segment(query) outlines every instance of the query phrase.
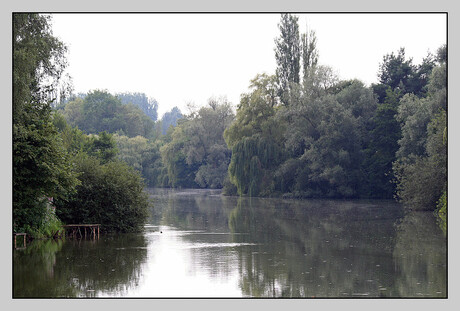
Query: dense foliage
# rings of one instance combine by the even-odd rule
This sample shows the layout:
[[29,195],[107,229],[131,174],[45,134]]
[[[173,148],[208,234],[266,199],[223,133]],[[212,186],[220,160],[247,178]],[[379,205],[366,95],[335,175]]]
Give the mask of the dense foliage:
[[106,131],[112,133],[116,132],[130,137],[134,137],[140,135],[146,137],[153,137],[156,135],[154,123],[139,107],[131,103],[127,104],[123,104],[119,98],[105,91],[96,90],[89,93],[82,98],[77,98],[69,102],[65,105],[63,113],[70,125],[78,128],[88,134]]
[[446,139],[447,121],[447,93],[446,88],[447,80],[446,63],[444,58],[445,46],[438,50],[437,65],[432,71],[427,81],[427,92],[425,96],[417,96],[409,93],[401,99],[398,113],[396,117],[401,125],[401,138],[398,142],[399,148],[396,154],[397,158],[393,166],[397,181],[398,197],[409,206],[414,209],[423,210],[432,210],[442,195],[446,195],[447,185],[447,143]]
[[171,134],[171,138],[165,145],[161,147],[161,154],[164,165],[167,169],[169,185],[173,187],[193,187],[222,188],[225,179],[227,175],[227,170],[231,154],[227,147],[223,138],[223,133],[233,119],[234,116],[229,103],[224,99],[210,99],[208,103],[208,107],[203,107],[180,121],[178,125]]
[[76,192],[61,198],[55,198],[54,203],[56,207],[56,214],[64,223],[99,223],[104,232],[129,232],[142,230],[147,214],[149,203],[147,196],[143,191],[144,183],[139,173],[125,162],[118,160],[119,148],[115,136],[106,132],[86,135],[82,131],[67,124],[63,116],[55,112],[53,120],[61,134],[63,145],[72,156],[72,161],[74,165],[74,170],[78,175],[79,184],[76,188]]
[[151,134],[152,129],[145,121],[153,122],[134,105],[121,105],[118,99],[104,92],[96,91],[67,104],[64,109],[64,115],[72,114],[74,123],[89,132],[100,131],[98,135],[87,135],[77,128],[72,128],[61,114],[53,112],[52,108],[58,100],[57,92],[63,71],[66,65],[65,56],[66,47],[52,35],[49,17],[37,14],[13,14],[13,231],[18,232],[25,232],[37,238],[51,237],[61,230],[63,222],[84,223],[96,221],[103,224],[106,231],[138,231],[144,223],[148,205],[147,197],[143,192],[143,183],[139,175],[124,163],[115,161],[117,151],[116,144],[111,134],[102,131],[115,129],[129,133],[139,131],[145,135]]
[[101,229],[105,232],[136,232],[142,229],[146,218],[149,205],[147,195],[143,190],[143,184],[139,175],[125,163],[117,161],[111,161],[103,164],[95,157],[80,154],[74,158],[81,183],[77,188],[77,192],[63,200],[56,200],[56,213],[59,218],[66,223],[78,223],[101,224]]
[[275,110],[277,103],[275,79],[264,74],[256,77],[251,83],[251,93],[242,95],[235,120],[229,128],[225,131],[224,136],[229,147],[232,151],[232,156],[229,168],[230,181],[236,186],[239,195],[248,194],[252,196],[268,195],[270,190],[274,189],[273,179],[274,169],[281,162],[283,155],[282,149],[283,137],[283,125],[275,120]]
[[160,179],[163,171],[163,165],[161,160],[160,147],[159,142],[153,141],[141,136],[137,136],[132,138],[125,136],[121,136],[115,133],[114,136],[118,150],[118,159],[126,163],[140,173],[143,177],[147,185],[151,186],[167,186],[167,183],[163,185]]
[[[404,49],[400,49],[397,55],[393,53],[384,56],[378,72],[379,83],[368,87],[356,80],[340,81],[329,67],[318,65],[318,56],[315,33],[311,31],[307,34],[298,35],[297,18],[282,14],[280,25],[280,37],[276,39],[275,53],[277,64],[276,76],[259,75],[250,83],[250,93],[242,95],[235,120],[225,132],[224,136],[232,154],[229,170],[230,180],[240,195],[259,196],[282,195],[297,197],[352,197],[391,198],[395,196],[412,208],[433,210],[442,192],[446,187],[446,145],[442,143],[442,135],[446,127],[446,89],[445,70],[446,54],[445,47],[441,47],[436,56],[429,54],[420,65],[412,65],[412,59],[406,59]],[[303,70],[303,79],[299,78],[299,62]],[[302,49],[298,48],[300,36]]]
[[149,98],[143,93],[131,93],[120,93],[116,95],[120,99],[123,104],[133,104],[141,109],[152,121],[156,121],[158,117],[158,103],[155,99]]
[[401,99],[407,94],[411,94],[416,97],[423,97],[427,96],[427,88],[428,78],[435,65],[435,61],[432,55],[428,54],[423,60],[422,64],[416,65],[412,64],[412,59],[406,59],[404,48],[401,48],[396,56],[394,53],[388,54],[383,57],[383,61],[380,65],[378,75],[379,83],[371,85],[379,100],[376,116],[374,116],[374,127],[371,131],[370,152],[367,159],[370,168],[369,175],[373,193],[380,193],[385,197],[391,198],[394,194],[395,190],[394,176],[392,168],[392,164],[396,159],[396,153],[399,149],[398,142],[401,138],[402,132],[400,121],[396,119]]
[[35,14],[13,14],[13,230],[21,232],[39,232],[47,215],[47,205],[48,197],[62,197],[74,191],[77,181],[72,168],[72,164],[66,151],[61,145],[58,133],[52,123],[50,102],[66,64],[64,59],[65,47],[61,42],[52,36],[48,17]]

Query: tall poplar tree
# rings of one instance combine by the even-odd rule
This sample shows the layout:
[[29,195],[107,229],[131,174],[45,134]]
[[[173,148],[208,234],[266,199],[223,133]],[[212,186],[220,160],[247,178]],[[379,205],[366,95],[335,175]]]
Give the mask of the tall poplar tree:
[[303,80],[304,84],[310,75],[310,71],[315,68],[318,62],[318,52],[316,48],[316,42],[317,40],[315,31],[311,30],[309,32],[307,26],[307,32],[301,35],[302,53]]
[[301,49],[299,33],[298,17],[288,14],[282,14],[280,22],[278,25],[280,32],[280,37],[275,39],[275,56],[277,65],[276,74],[278,81],[278,96],[280,96],[282,103],[286,105],[288,100],[290,89],[290,83],[299,83],[300,79],[300,69]]

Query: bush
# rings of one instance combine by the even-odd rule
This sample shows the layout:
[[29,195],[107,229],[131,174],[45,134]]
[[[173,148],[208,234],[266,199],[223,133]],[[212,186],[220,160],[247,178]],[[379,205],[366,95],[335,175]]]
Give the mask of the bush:
[[63,223],[58,218],[55,214],[55,209],[51,205],[46,203],[47,199],[37,202],[37,206],[40,206],[41,211],[42,211],[39,222],[35,224],[35,225],[31,223],[24,226],[21,231],[27,233],[34,239],[43,239],[52,238],[61,235],[63,231]]
[[63,221],[67,223],[86,224],[101,224],[101,229],[105,232],[136,232],[142,229],[146,219],[149,205],[148,196],[143,190],[144,187],[143,182],[139,174],[125,163],[117,161],[111,162],[101,165],[98,159],[84,155],[80,155],[76,157],[77,171],[80,173],[79,178],[81,185],[77,187],[77,192],[66,199],[56,202],[56,208],[58,217]]
[[426,155],[418,156],[411,155],[401,159],[392,164],[397,183],[397,195],[402,202],[411,209],[420,210],[435,210],[439,196],[447,188],[447,147],[445,143],[444,135],[446,127],[447,118],[446,111],[442,111],[430,121],[427,127]]
[[438,217],[438,222],[440,227],[444,233],[445,234],[446,234],[447,228],[447,193],[448,192],[444,191],[438,202],[436,213]]
[[223,183],[223,192],[222,190],[223,195],[230,196],[234,196],[238,195],[237,188],[234,184],[232,184],[228,176],[226,176]]

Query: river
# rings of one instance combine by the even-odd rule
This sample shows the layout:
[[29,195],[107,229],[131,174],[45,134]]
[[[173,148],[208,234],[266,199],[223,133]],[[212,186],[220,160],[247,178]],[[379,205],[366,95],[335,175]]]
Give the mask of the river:
[[144,232],[137,234],[103,235],[97,240],[34,241],[24,249],[13,250],[13,297],[140,297],[144,298],[165,297],[189,298],[194,297],[268,297],[319,298],[432,297],[447,298],[446,240],[432,212],[405,212],[401,206],[392,201],[346,200],[290,200],[267,198],[243,198],[222,196],[218,190],[188,190],[148,189],[154,205]]

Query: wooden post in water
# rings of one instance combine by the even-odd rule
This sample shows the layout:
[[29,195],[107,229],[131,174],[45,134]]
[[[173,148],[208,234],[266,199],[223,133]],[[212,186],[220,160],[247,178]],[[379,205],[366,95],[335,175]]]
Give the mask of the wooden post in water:
[[23,247],[21,248],[26,248],[26,238],[27,234],[25,233],[14,233],[14,245],[15,249],[19,248],[17,246],[17,238],[18,234],[19,236],[23,236]]
[[79,233],[81,239],[82,237],[83,239],[83,234],[81,231],[83,228],[84,232],[84,238],[86,239],[88,235],[88,234],[94,239],[96,239],[96,228],[97,230],[97,239],[99,239],[100,228],[100,224],[73,224],[71,225],[67,225],[63,226],[66,230],[70,230],[71,234],[70,232],[71,237],[76,238],[77,238],[77,233]]

